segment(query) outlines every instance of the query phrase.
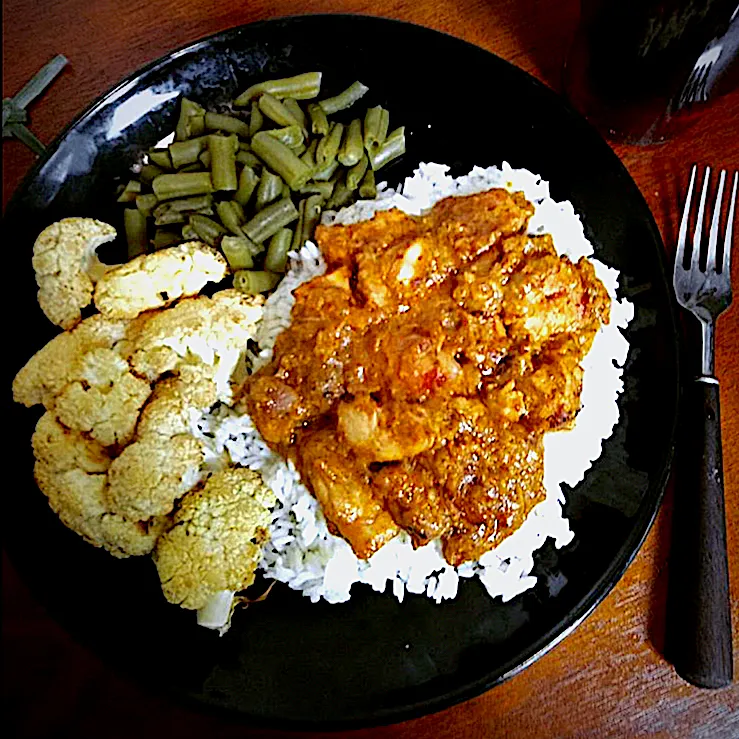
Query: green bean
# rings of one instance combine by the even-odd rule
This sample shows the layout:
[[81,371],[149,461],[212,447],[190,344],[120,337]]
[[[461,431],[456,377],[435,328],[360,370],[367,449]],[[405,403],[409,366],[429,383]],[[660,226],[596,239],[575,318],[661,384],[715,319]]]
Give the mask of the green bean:
[[406,147],[404,132],[404,127],[401,126],[393,131],[386,139],[377,152],[369,151],[369,158],[372,169],[376,171],[391,161],[405,153]]
[[192,172],[187,173],[161,174],[153,180],[152,187],[159,200],[166,200],[213,192],[213,186],[210,173],[206,172]]
[[175,131],[175,139],[179,141],[185,140],[195,136],[201,135],[204,131],[204,117],[205,111],[203,107],[196,103],[188,99],[183,97],[181,101],[180,114]]
[[300,157],[301,161],[302,161],[312,170],[316,168],[315,156],[316,148],[317,150],[318,141],[314,139],[310,144],[306,150]]
[[162,228],[156,230],[152,243],[154,250],[160,250],[181,242],[182,238],[179,233]]
[[345,90],[338,95],[321,101],[318,103],[325,113],[329,115],[348,108],[365,95],[369,88],[358,81],[356,81]]
[[141,182],[134,180],[130,180],[123,189],[118,197],[117,202],[122,203],[130,203],[135,202],[136,196],[141,193],[142,187]]
[[283,180],[277,175],[264,168],[257,189],[255,207],[257,212],[262,210],[265,206],[279,198],[282,193],[283,187]]
[[248,238],[243,236],[223,236],[221,243],[221,249],[232,271],[244,269],[249,269],[253,267],[254,245]]
[[205,168],[209,170],[211,166],[211,156],[210,152],[206,149],[200,153],[198,159]]
[[205,171],[205,167],[200,161],[196,161],[196,162],[186,165],[182,167],[177,171],[181,172],[201,172]]
[[284,127],[289,126],[295,126],[300,127],[299,123],[281,101],[269,94],[265,94],[260,97],[258,102],[260,110],[265,116],[279,125]]
[[146,253],[148,244],[146,218],[138,209],[128,208],[123,212],[124,220],[124,228],[126,235],[128,254],[129,259],[141,254]]
[[222,223],[230,232],[237,236],[242,236],[243,232],[241,228],[242,221],[239,217],[239,213],[235,210],[233,201],[222,201],[216,204],[216,209]]
[[174,168],[172,160],[168,149],[150,149],[148,152],[148,157],[151,163],[165,170],[171,170]]
[[244,207],[247,205],[251,197],[257,186],[259,179],[251,167],[246,164],[239,175],[239,181],[237,190],[234,195],[234,200]]
[[328,200],[332,193],[334,187],[334,183],[329,181],[320,181],[318,182],[311,182],[300,188],[298,192],[301,194],[317,194],[321,196],[324,201]]
[[304,141],[302,141],[295,146],[291,146],[289,147],[294,154],[299,157],[307,151],[307,147]]
[[204,124],[206,129],[211,130],[232,133],[245,138],[249,137],[250,133],[249,125],[242,120],[234,116],[210,112],[206,112],[204,116]]
[[315,181],[327,181],[331,179],[336,171],[339,165],[338,161],[334,159],[326,166],[312,174],[312,179]]
[[152,215],[153,208],[158,204],[158,197],[154,194],[150,193],[148,194],[141,194],[136,197],[136,207],[146,218]]
[[322,135],[326,135],[329,130],[329,123],[325,112],[319,105],[315,104],[308,105],[308,113],[311,120],[311,130],[313,134]]
[[200,237],[189,222],[183,225],[182,230],[182,236],[183,240],[188,241],[199,240]]
[[153,164],[144,164],[141,168],[138,174],[140,181],[145,185],[151,185],[154,179],[160,175],[164,174],[164,170]]
[[244,233],[255,242],[260,243],[271,237],[276,232],[298,218],[298,211],[290,199],[282,199],[270,205],[259,212],[243,226]]
[[153,213],[155,220],[155,225],[165,225],[184,222],[186,213],[198,213],[206,215],[212,215],[212,197],[208,194],[163,203],[154,208]]
[[175,142],[169,146],[169,152],[173,166],[177,169],[190,164],[197,162],[200,155],[206,147],[207,143],[207,137],[201,137],[188,140]]
[[242,292],[251,295],[256,295],[273,289],[280,280],[280,275],[271,272],[263,271],[238,270],[234,275],[233,282],[234,287]]
[[272,136],[282,143],[291,148],[293,148],[304,142],[304,137],[302,129],[299,125],[292,125],[281,128],[268,130],[264,132],[271,136]]
[[334,123],[331,127],[329,134],[321,139],[318,144],[316,151],[316,166],[322,168],[326,166],[331,162],[335,160],[340,146],[344,127],[342,123]]
[[241,150],[236,153],[236,161],[241,164],[247,166],[254,168],[257,167],[261,167],[262,165],[261,161],[250,151],[245,151]]
[[256,101],[251,103],[251,109],[249,121],[249,134],[252,138],[257,132],[261,130],[264,124],[264,117]]
[[307,129],[307,120],[306,115],[297,100],[291,97],[286,97],[282,102],[292,115],[298,122],[300,127],[303,129]]
[[199,238],[205,242],[212,246],[216,246],[219,239],[227,233],[226,229],[215,221],[207,216],[196,214],[192,214],[189,218],[189,223]]
[[292,231],[287,228],[282,228],[271,237],[265,258],[264,265],[265,269],[271,272],[278,273],[284,273],[286,269],[288,257],[293,237]]
[[238,106],[243,106],[247,104],[253,99],[265,93],[269,93],[278,99],[288,97],[297,100],[316,98],[320,91],[322,72],[311,72],[297,75],[292,77],[266,81],[253,85],[235,99],[234,104]]
[[311,170],[286,146],[264,132],[258,132],[251,141],[254,153],[262,159],[270,169],[281,176],[294,191],[306,183],[311,175]]
[[367,170],[369,162],[365,153],[363,152],[362,156],[358,163],[356,164],[347,171],[346,178],[346,184],[349,190],[356,190],[364,176]]
[[237,217],[240,225],[246,221],[245,212],[243,207],[235,198],[229,202],[231,202],[231,209],[235,212]]
[[373,151],[376,152],[384,142],[389,128],[389,112],[380,106],[376,106],[367,110],[365,115],[363,141],[366,150],[371,155]]
[[245,141],[239,140],[239,150],[242,151],[251,151],[251,146],[249,142]]
[[316,227],[319,223],[322,206],[324,201],[320,195],[316,194],[307,198],[304,202],[304,216],[302,225],[301,244],[312,238]]
[[353,166],[359,162],[363,153],[363,145],[361,123],[360,119],[353,119],[345,131],[341,146],[338,153],[338,159],[341,164],[348,167]]
[[353,196],[353,191],[347,187],[346,180],[343,176],[337,180],[331,197],[326,204],[326,208],[330,210],[337,210],[343,207],[349,203]]
[[376,187],[374,171],[370,167],[366,172],[359,186],[359,193],[360,197],[368,199],[373,199],[377,197],[377,189]]
[[214,189],[218,191],[236,190],[238,185],[236,170],[236,153],[238,149],[238,141],[236,136],[232,135],[227,137],[212,133],[208,138],[208,149],[211,155],[211,173]]

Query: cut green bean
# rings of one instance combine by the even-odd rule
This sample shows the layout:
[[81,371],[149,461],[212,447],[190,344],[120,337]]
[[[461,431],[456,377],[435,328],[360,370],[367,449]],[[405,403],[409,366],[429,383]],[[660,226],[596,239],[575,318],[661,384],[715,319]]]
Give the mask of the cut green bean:
[[345,90],[338,95],[321,101],[318,103],[325,113],[329,115],[348,108],[365,95],[369,88],[358,81],[356,81]]
[[271,272],[278,273],[284,273],[286,269],[288,257],[293,237],[292,231],[287,228],[282,228],[271,237],[265,258],[264,265],[265,269]]
[[298,122],[302,129],[307,129],[307,118],[305,113],[298,102],[298,101],[291,97],[286,97],[282,102],[292,115]]
[[146,217],[137,209],[131,208],[126,208],[123,213],[124,219],[124,229],[126,234],[128,257],[130,259],[141,254],[146,253],[148,244]]
[[235,99],[234,104],[238,106],[243,106],[259,96],[267,93],[277,98],[283,98],[287,97],[299,100],[315,98],[320,92],[322,72],[311,72],[301,74],[291,77],[267,81],[253,85]]
[[264,168],[258,186],[256,195],[255,208],[257,212],[261,210],[267,205],[275,201],[281,196],[283,189],[283,180],[277,175]]
[[255,242],[260,243],[269,238],[282,228],[298,218],[298,211],[290,199],[282,199],[270,205],[259,212],[243,226],[244,233]]
[[170,200],[160,204],[153,210],[154,219],[165,219],[162,224],[158,223],[155,225],[162,225],[167,223],[166,219],[168,213],[182,213],[195,212],[212,207],[213,198],[209,193],[197,196],[175,200]]
[[172,160],[168,149],[150,149],[148,152],[148,157],[151,163],[165,170],[171,170],[174,168]]
[[246,165],[241,171],[239,177],[238,187],[234,195],[234,200],[239,203],[242,207],[246,207],[259,182],[259,178],[250,166]]
[[369,158],[372,169],[376,171],[387,164],[391,161],[405,153],[406,149],[406,145],[404,133],[405,128],[401,126],[393,131],[386,139],[377,152],[369,151]]
[[141,194],[136,197],[136,208],[146,217],[151,216],[154,208],[158,204],[158,199],[156,195],[151,193],[146,194]]
[[365,115],[363,139],[364,146],[371,158],[372,153],[377,151],[384,142],[389,128],[389,112],[380,106],[376,106],[367,110]]
[[347,187],[345,176],[341,176],[336,183],[331,197],[326,204],[326,209],[331,210],[337,210],[349,204],[354,194],[352,190]]
[[207,137],[200,137],[183,141],[179,141],[172,143],[169,147],[169,152],[173,166],[178,169],[197,162],[200,155],[207,146]]
[[138,174],[140,181],[145,185],[151,185],[154,179],[165,173],[162,169],[153,164],[144,164],[141,168]]
[[311,130],[313,134],[322,135],[326,135],[329,130],[329,123],[325,112],[319,105],[315,104],[308,105],[308,113],[311,120]]
[[239,150],[242,151],[251,151],[251,146],[249,142],[240,140],[239,143]]
[[281,277],[280,275],[266,271],[259,271],[239,270],[234,274],[233,283],[234,287],[240,291],[250,295],[256,295],[273,289],[279,281]]
[[300,127],[299,123],[281,101],[269,94],[265,94],[260,97],[258,102],[260,111],[268,118],[283,127],[294,126]]
[[363,152],[362,156],[358,163],[349,169],[346,174],[346,184],[349,190],[356,190],[358,187],[366,172],[369,164],[366,154]]
[[208,149],[211,155],[211,175],[213,183],[213,188],[217,191],[225,191],[236,190],[238,186],[238,180],[236,170],[236,153],[238,149],[238,141],[236,135],[227,136],[213,134],[208,137]]
[[249,137],[250,133],[250,129],[248,124],[242,120],[234,116],[210,112],[206,112],[204,116],[204,125],[207,130],[218,131],[235,134],[245,138]]
[[199,238],[211,246],[216,246],[219,240],[227,233],[226,229],[214,220],[203,215],[195,214],[189,216],[189,223]]
[[296,146],[291,146],[289,147],[293,152],[296,156],[301,157],[303,153],[307,152],[307,147],[304,141],[300,141]]
[[236,214],[240,225],[246,221],[245,212],[243,206],[237,201],[234,198],[231,202],[232,209]]
[[186,165],[182,167],[177,171],[181,172],[202,172],[206,169],[204,166],[199,160],[191,164]]
[[339,162],[335,159],[326,166],[312,174],[312,179],[315,181],[327,181],[331,179],[339,166]]
[[307,148],[305,152],[300,156],[301,161],[303,161],[310,170],[314,170],[316,167],[315,156],[316,148],[317,150],[318,141],[314,139]]
[[291,148],[293,148],[304,142],[304,135],[300,125],[291,125],[282,128],[272,129],[265,131],[268,135],[272,136],[282,143]]
[[252,140],[252,146],[254,153],[262,159],[270,169],[281,176],[294,191],[306,183],[311,175],[311,170],[286,146],[264,132],[259,132]]
[[264,117],[256,101],[251,103],[251,109],[249,121],[249,134],[252,138],[257,132],[261,130],[264,124]]
[[320,195],[316,194],[307,198],[304,202],[304,213],[302,225],[301,242],[301,246],[308,240],[312,239],[315,229],[319,222],[323,203],[323,199]]
[[236,210],[234,202],[228,201],[222,201],[216,204],[217,213],[223,225],[233,234],[237,236],[242,236],[243,232],[241,228],[243,221],[240,217],[240,213]]
[[230,236],[226,235],[222,239],[220,247],[232,271],[244,269],[251,269],[254,263],[253,259],[254,253],[253,244],[246,236]]
[[366,172],[359,186],[359,194],[361,198],[369,199],[373,199],[377,197],[377,191],[374,172],[370,167]]
[[342,165],[349,167],[353,166],[359,162],[363,153],[362,125],[360,119],[354,119],[346,128],[339,152],[337,158]]
[[159,200],[168,200],[213,192],[210,172],[194,172],[187,173],[161,174],[153,180],[152,187]]
[[344,128],[343,124],[339,123],[333,123],[328,135],[323,137],[318,143],[315,156],[317,167],[325,167],[331,162],[335,160],[340,146]]
[[198,158],[200,162],[205,168],[209,170],[211,166],[211,156],[210,152],[206,149],[206,150],[202,151]]
[[200,238],[196,231],[189,222],[183,225],[182,230],[182,236],[183,240],[188,241],[199,240]]
[[193,101],[183,97],[181,102],[179,119],[175,131],[175,139],[179,141],[185,140],[195,136],[203,135],[204,129],[204,117],[205,111],[203,107]]
[[130,180],[120,194],[117,200],[120,203],[134,203],[137,195],[141,193],[142,187],[141,182],[134,180]]
[[258,168],[262,166],[262,162],[251,151],[247,151],[239,150],[236,155],[236,160],[239,164],[251,167],[252,168]]
[[324,201],[329,199],[332,193],[334,187],[334,183],[330,181],[320,181],[318,182],[310,182],[299,189],[299,194],[319,194]]
[[154,237],[152,240],[152,245],[154,250],[160,250],[174,245],[181,242],[182,240],[180,233],[161,228],[156,230]]

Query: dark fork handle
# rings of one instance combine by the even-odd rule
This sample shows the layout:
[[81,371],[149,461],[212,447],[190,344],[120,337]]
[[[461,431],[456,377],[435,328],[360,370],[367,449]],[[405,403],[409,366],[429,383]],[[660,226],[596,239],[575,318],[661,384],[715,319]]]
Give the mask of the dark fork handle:
[[719,688],[730,684],[733,678],[731,618],[724,501],[720,416],[719,385],[714,378],[700,378],[687,387],[682,425],[684,442],[682,452],[677,457],[673,534],[670,562],[670,587],[668,611],[668,643],[669,655],[679,675],[694,685],[707,688]]

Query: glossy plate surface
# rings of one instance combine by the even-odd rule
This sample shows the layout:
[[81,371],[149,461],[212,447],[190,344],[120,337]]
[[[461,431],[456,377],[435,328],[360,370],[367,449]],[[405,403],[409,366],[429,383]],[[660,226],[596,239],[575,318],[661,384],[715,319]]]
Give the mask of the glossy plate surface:
[[554,198],[572,200],[600,259],[622,271],[622,291],[634,301],[637,315],[627,333],[631,343],[618,428],[584,481],[566,495],[574,542],[561,551],[548,544],[536,555],[537,586],[506,604],[490,599],[478,582],[463,582],[456,600],[437,605],[421,596],[407,596],[404,603],[357,585],[351,602],[341,605],[314,604],[279,585],[265,602],[238,612],[225,638],[197,627],[193,615],[165,603],[154,566],[148,558],[118,561],[84,543],[59,523],[33,484],[30,439],[38,411],[9,406],[10,450],[19,479],[5,499],[2,534],[13,561],[37,595],[72,633],[117,668],[153,686],[209,706],[229,709],[259,723],[308,727],[385,723],[436,710],[481,692],[519,671],[580,622],[615,584],[641,544],[659,504],[670,462],[677,404],[677,336],[660,237],[644,200],[616,156],[594,131],[555,95],[528,75],[483,50],[443,34],[394,21],[356,16],[310,16],[268,21],[219,34],[170,55],[128,79],[85,112],[53,145],[47,158],[32,171],[8,207],[4,226],[5,258],[16,300],[6,385],[25,360],[56,332],[37,307],[30,255],[33,241],[43,227],[64,216],[93,216],[122,226],[113,191],[142,148],[149,147],[173,129],[181,93],[209,106],[229,100],[254,81],[312,70],[324,71],[324,93],[334,94],[358,78],[371,88],[364,102],[391,110],[391,126],[405,124],[409,153],[383,173],[393,186],[423,160],[450,164],[454,175],[503,161],[535,171],[550,182]]

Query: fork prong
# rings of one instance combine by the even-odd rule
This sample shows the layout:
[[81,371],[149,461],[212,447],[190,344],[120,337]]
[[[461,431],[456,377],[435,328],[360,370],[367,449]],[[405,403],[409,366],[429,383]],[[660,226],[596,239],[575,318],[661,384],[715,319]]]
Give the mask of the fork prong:
[[733,185],[729,203],[729,209],[727,219],[723,249],[722,274],[727,275],[728,279],[731,280],[731,264],[732,234],[733,224],[739,178],[739,171],[735,171],[733,179]]
[[698,211],[693,238],[690,269],[695,274],[699,269],[700,250],[702,241],[703,223],[708,187],[710,180],[711,168],[707,166],[705,170]]
[[684,268],[685,252],[689,222],[689,217],[693,191],[697,169],[697,165],[692,166],[689,184],[684,205],[680,224],[675,263],[676,267]]
[[710,231],[706,263],[706,272],[715,271],[716,263],[716,258],[723,197],[723,192],[726,175],[726,170],[721,170],[719,177],[719,182],[715,199],[714,204],[712,220]]

